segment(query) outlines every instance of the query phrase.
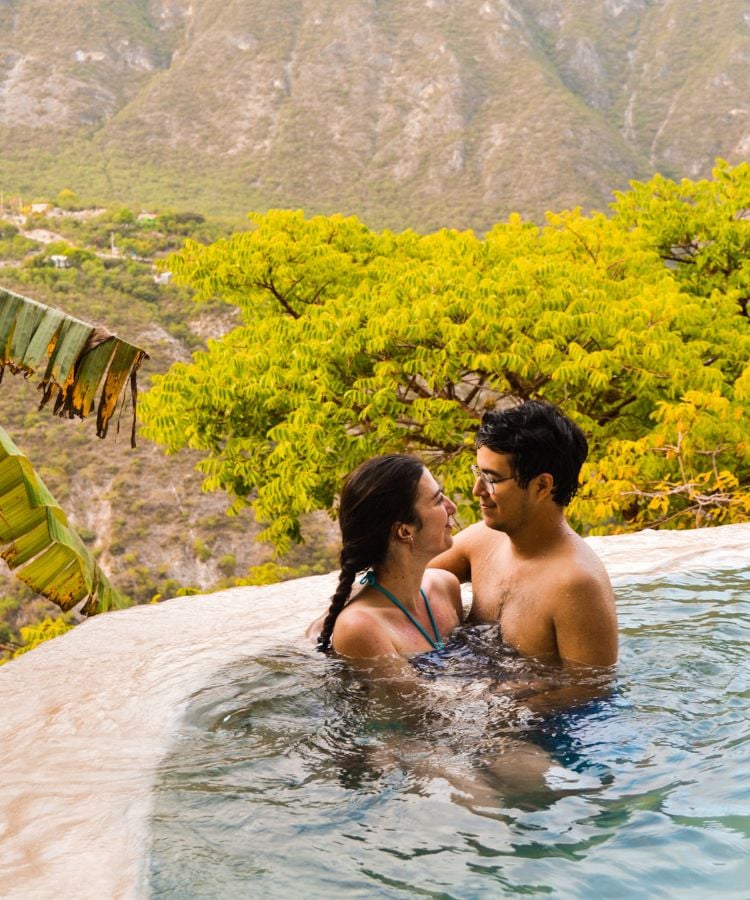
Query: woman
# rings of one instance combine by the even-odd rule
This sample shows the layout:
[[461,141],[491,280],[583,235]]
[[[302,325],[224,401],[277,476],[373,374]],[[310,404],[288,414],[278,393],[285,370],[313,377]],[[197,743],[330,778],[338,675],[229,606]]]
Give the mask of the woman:
[[[340,525],[342,536],[339,582],[318,638],[318,647],[322,652],[331,648],[340,656],[350,660],[399,659],[443,647],[444,637],[460,624],[463,614],[458,579],[447,571],[432,569],[425,571],[428,561],[452,545],[452,517],[457,507],[442,492],[434,478],[416,457],[396,454],[370,459],[352,472],[345,482],[340,501]],[[356,576],[365,570],[364,589],[350,599]]]

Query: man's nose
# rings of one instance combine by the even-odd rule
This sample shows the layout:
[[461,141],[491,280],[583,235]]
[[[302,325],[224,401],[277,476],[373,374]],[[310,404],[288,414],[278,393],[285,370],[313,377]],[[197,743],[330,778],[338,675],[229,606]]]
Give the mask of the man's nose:
[[487,487],[484,481],[481,477],[477,477],[472,490],[472,494],[477,497],[481,496],[485,496],[489,494]]

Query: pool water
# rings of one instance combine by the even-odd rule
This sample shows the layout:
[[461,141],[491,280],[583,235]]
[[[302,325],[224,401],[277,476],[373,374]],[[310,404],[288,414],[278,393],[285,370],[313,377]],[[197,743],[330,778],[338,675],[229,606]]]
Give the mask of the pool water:
[[339,663],[310,651],[280,647],[231,665],[195,694],[156,778],[151,819],[150,888],[154,897],[404,897],[467,898],[517,894],[583,898],[748,898],[750,886],[750,569],[680,574],[616,587],[621,635],[620,661],[608,691],[572,710],[540,716],[512,697],[504,685],[525,676],[530,664],[498,650],[492,628],[469,629],[445,660],[425,660],[419,676],[424,688],[417,699],[373,695]]

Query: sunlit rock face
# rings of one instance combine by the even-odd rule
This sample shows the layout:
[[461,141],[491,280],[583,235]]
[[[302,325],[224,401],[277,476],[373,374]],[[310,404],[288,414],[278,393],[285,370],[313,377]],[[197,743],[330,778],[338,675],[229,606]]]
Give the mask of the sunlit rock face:
[[[171,742],[190,697],[223,668],[272,646],[306,647],[303,631],[310,620],[324,610],[338,578],[333,573],[265,587],[240,588],[209,595],[177,598],[155,606],[142,606],[97,617],[0,669],[1,746],[0,862],[4,897],[59,898],[64,885],[78,897],[138,897],[147,895],[148,818],[156,769]],[[683,570],[712,570],[745,567],[750,556],[750,524],[746,524],[689,532],[644,532],[635,535],[589,539],[609,570],[615,586],[631,580],[641,582]]]

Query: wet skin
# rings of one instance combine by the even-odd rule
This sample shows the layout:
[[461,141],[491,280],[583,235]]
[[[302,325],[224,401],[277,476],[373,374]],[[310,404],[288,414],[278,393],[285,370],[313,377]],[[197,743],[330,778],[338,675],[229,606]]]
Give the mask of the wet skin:
[[481,446],[477,452],[477,464],[482,473],[497,482],[492,492],[480,477],[475,482],[473,493],[479,502],[483,521],[469,527],[455,537],[453,546],[432,560],[429,566],[450,570],[461,581],[472,581],[473,599],[469,620],[475,622],[500,622],[503,640],[522,654],[568,666],[610,666],[617,661],[617,623],[614,598],[607,573],[598,557],[565,521],[563,510],[552,498],[553,478],[545,473],[536,476],[523,488],[515,479],[511,458]]

